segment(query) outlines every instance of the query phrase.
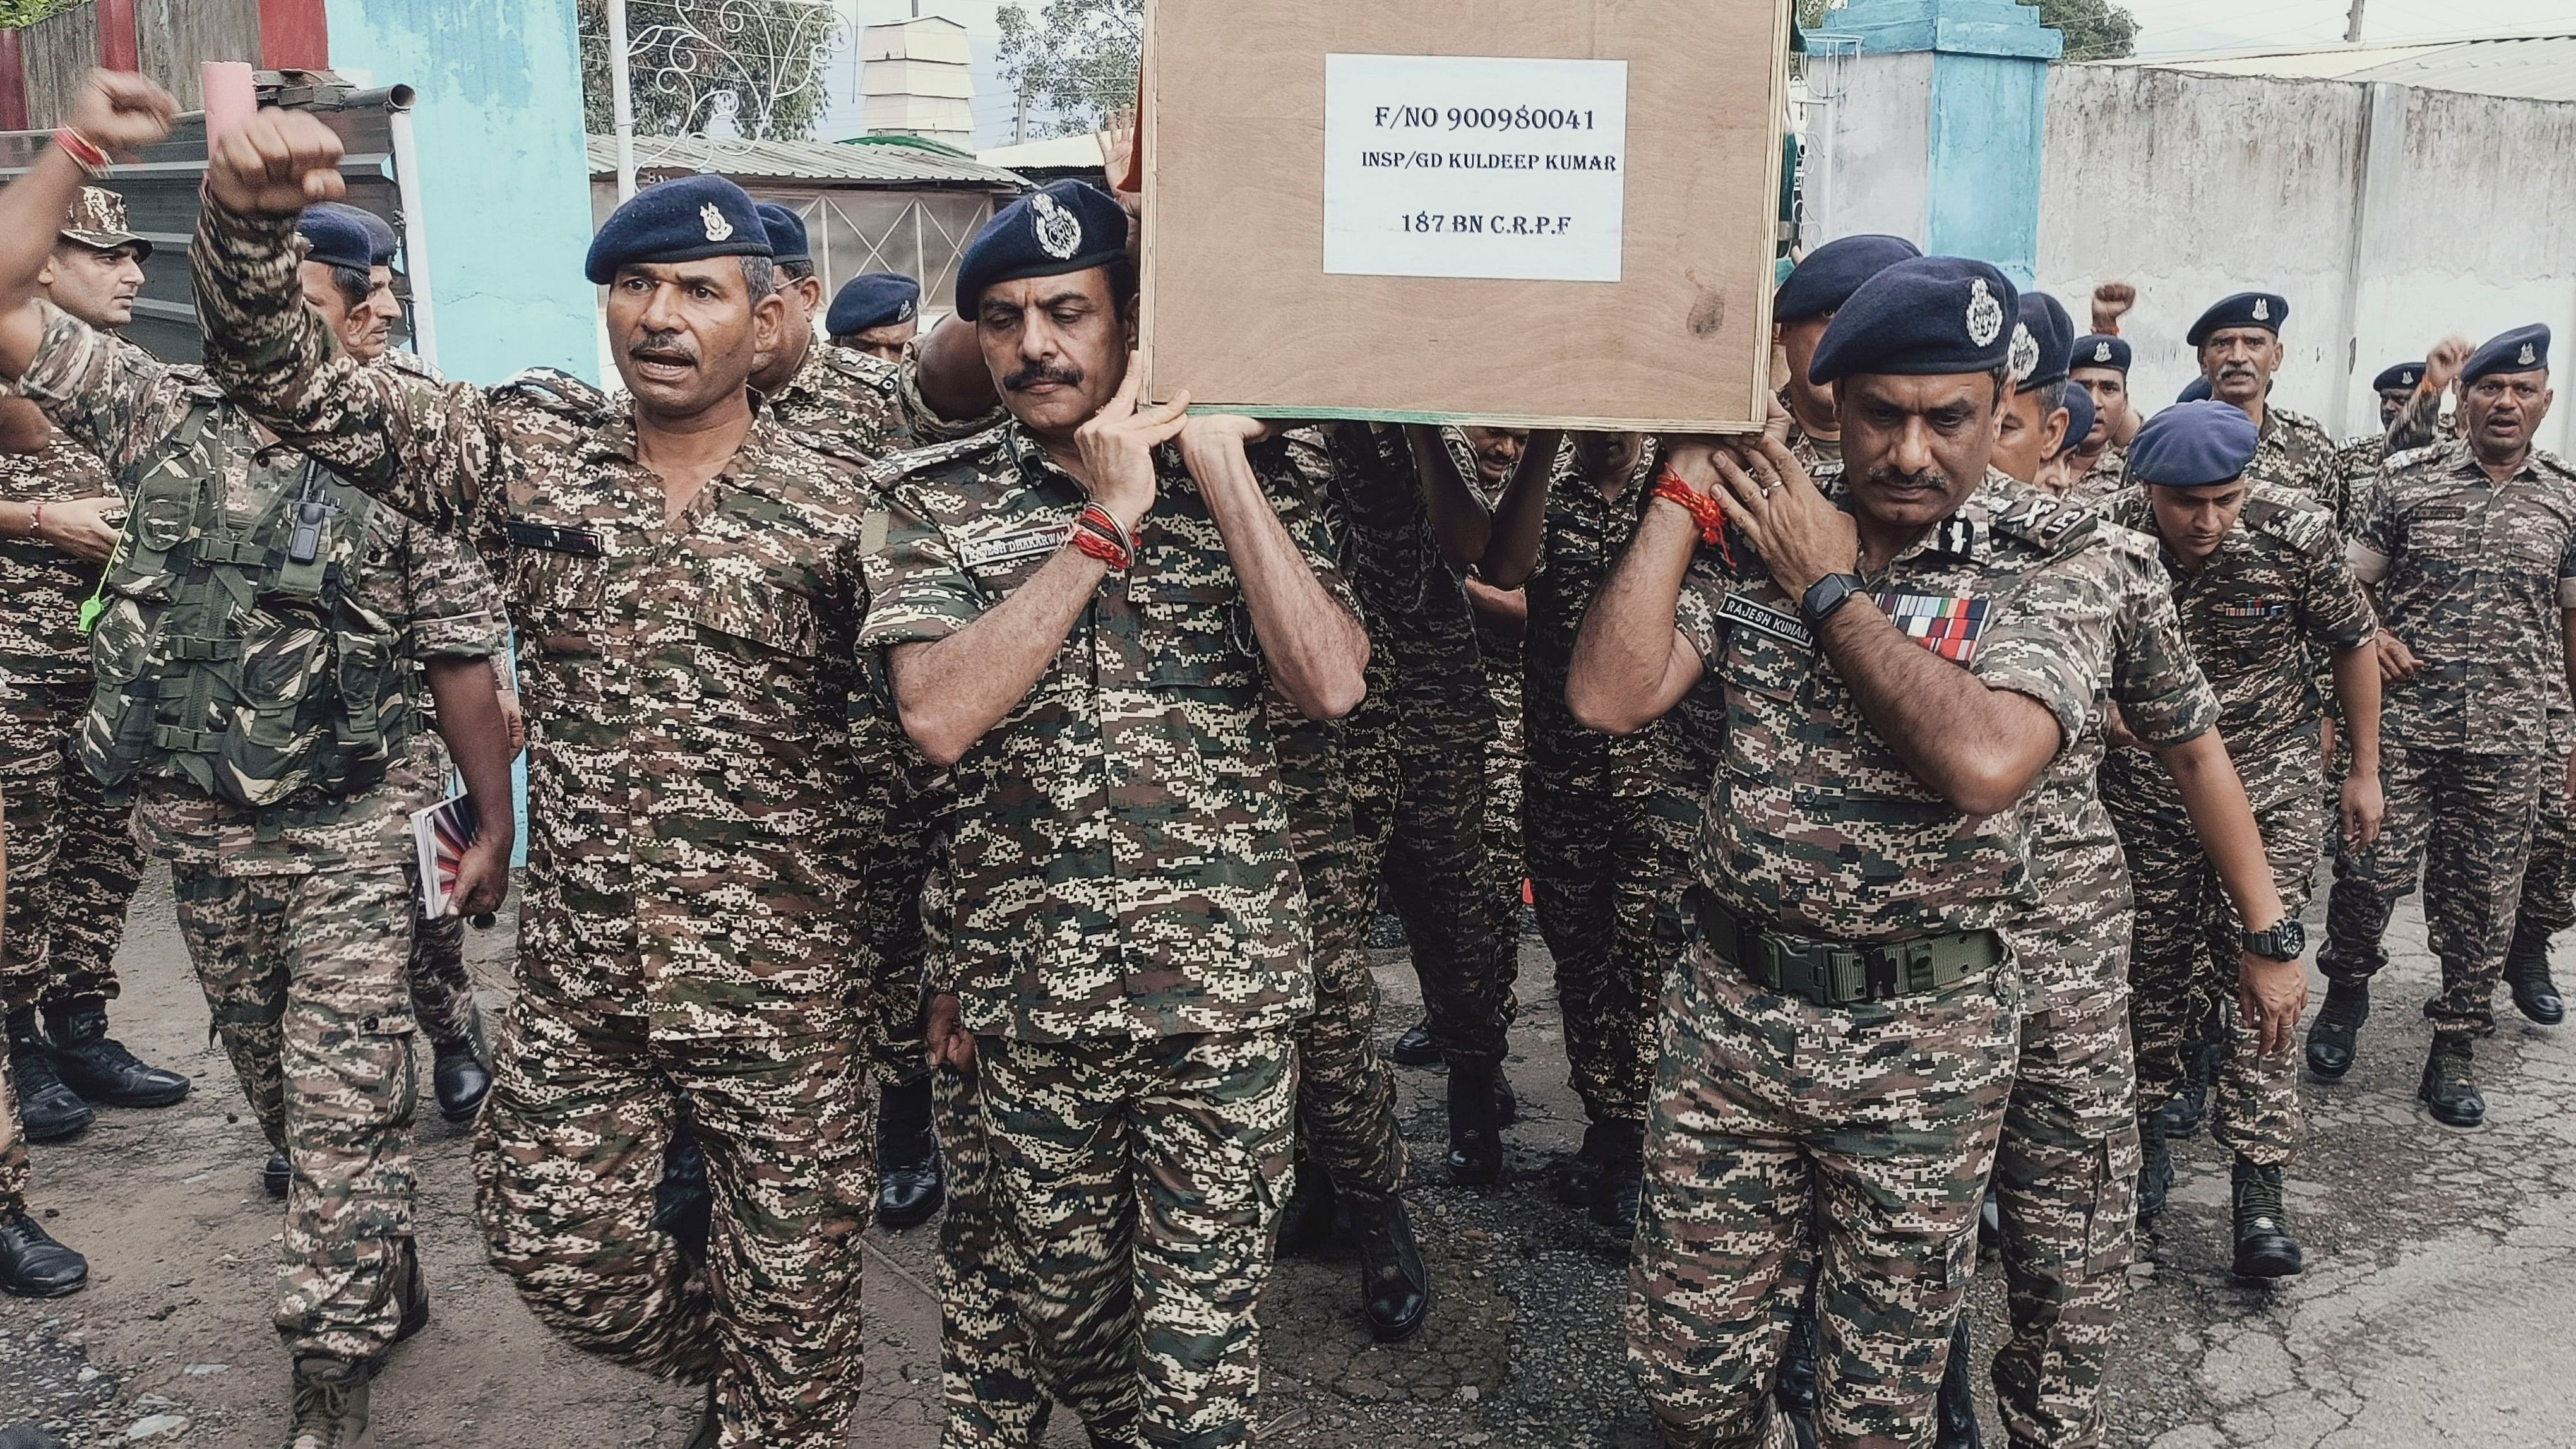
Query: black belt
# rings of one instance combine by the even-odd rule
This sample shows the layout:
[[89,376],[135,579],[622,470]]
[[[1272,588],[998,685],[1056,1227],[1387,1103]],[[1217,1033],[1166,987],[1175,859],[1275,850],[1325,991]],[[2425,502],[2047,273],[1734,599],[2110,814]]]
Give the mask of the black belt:
[[1703,939],[1720,959],[1766,989],[1798,996],[1827,1009],[1945,991],[2002,963],[2005,952],[1999,936],[1992,930],[1947,933],[1888,943],[1846,944],[1777,932],[1743,920],[1703,892],[1697,892],[1695,910]]

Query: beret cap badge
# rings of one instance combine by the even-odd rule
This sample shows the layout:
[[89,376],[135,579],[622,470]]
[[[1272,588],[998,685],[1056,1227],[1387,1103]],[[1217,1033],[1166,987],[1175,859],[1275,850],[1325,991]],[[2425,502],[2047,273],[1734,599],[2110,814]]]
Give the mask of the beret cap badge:
[[2111,345],[2106,341],[2096,344],[2093,355],[2096,362],[2110,364],[2114,355]]
[[2026,324],[2016,323],[2007,359],[2010,375],[2017,381],[2026,381],[2035,373],[2041,360],[2041,348],[2038,340]]
[[1038,243],[1047,254],[1060,260],[1070,259],[1080,251],[1083,243],[1083,230],[1079,218],[1041,191],[1032,197],[1032,223]]
[[2251,315],[2255,321],[2270,321],[2268,299],[2258,297],[2253,302]]
[[2004,310],[1982,278],[1973,282],[1971,297],[1965,320],[1969,339],[1973,345],[1981,348],[1992,344],[2000,333],[2004,323]]
[[2528,366],[2536,363],[2536,352],[2534,344],[2526,342],[2520,348],[2517,360],[2520,364]]
[[706,239],[710,242],[722,242],[729,239],[734,233],[734,229],[714,203],[710,202],[701,207],[700,214]]

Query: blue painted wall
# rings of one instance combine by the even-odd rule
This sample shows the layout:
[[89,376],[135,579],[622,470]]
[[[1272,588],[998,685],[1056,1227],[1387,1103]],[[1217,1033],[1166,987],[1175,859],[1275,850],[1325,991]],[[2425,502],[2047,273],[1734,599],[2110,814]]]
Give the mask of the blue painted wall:
[[581,276],[591,228],[575,0],[327,0],[332,64],[342,72],[365,72],[373,85],[409,84],[418,92],[416,116],[441,368],[452,378],[491,384],[529,366],[553,366],[596,380],[595,290]]

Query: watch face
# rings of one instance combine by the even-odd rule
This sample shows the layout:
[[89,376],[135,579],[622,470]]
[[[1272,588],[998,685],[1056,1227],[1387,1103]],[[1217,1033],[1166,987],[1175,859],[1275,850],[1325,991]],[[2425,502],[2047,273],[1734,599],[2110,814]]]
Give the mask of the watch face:
[[2276,961],[2294,959],[2304,954],[2306,939],[2303,925],[2295,919],[2286,919],[2267,931],[2247,934],[2247,948]]

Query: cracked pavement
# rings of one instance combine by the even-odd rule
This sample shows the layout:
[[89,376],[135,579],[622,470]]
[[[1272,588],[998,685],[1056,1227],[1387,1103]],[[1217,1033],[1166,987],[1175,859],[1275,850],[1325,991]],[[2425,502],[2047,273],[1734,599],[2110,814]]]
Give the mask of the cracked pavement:
[[[2430,1034],[2418,1010],[2436,976],[2413,900],[2401,907],[2357,1067],[2343,1084],[2303,1086],[2311,1132],[2289,1192],[2309,1271],[2275,1290],[2228,1277],[2226,1164],[2204,1134],[2178,1145],[2174,1204],[2143,1248],[2111,1377],[2109,1443],[2124,1449],[2398,1449],[2453,1441],[2493,1449],[2571,1449],[2576,1430],[2576,1035],[2529,1027],[2499,994],[2499,1031],[2478,1053],[2490,1124],[2467,1134],[2433,1124],[2412,1100]],[[34,1210],[94,1263],[90,1288],[51,1303],[0,1298],[0,1426],[33,1420],[79,1446],[138,1444],[274,1449],[283,1420],[286,1366],[266,1323],[277,1212],[255,1181],[265,1151],[207,1026],[173,923],[166,878],[156,873],[137,902],[115,1031],[149,1058],[190,1072],[197,1091],[165,1112],[109,1112],[79,1141],[35,1148]],[[1650,1449],[1653,1439],[1623,1361],[1616,1314],[1625,1291],[1624,1248],[1554,1198],[1552,1170],[1580,1141],[1543,947],[1526,941],[1511,1076],[1524,1104],[1508,1182],[1487,1192],[1442,1183],[1441,1073],[1399,1069],[1403,1116],[1418,1163],[1410,1196],[1438,1293],[1430,1324],[1406,1345],[1374,1346],[1358,1319],[1355,1262],[1346,1251],[1281,1263],[1265,1307],[1264,1444],[1332,1449],[1429,1444],[1524,1449]],[[545,1333],[480,1257],[463,1139],[430,1115],[420,1131],[420,1235],[436,1310],[431,1328],[391,1358],[375,1390],[375,1442],[387,1449],[589,1449],[684,1442],[699,1396],[569,1352]],[[868,1372],[852,1444],[927,1449],[937,1441],[934,1231],[867,1237]],[[1418,991],[1400,951],[1379,953],[1385,1042],[1415,1019]],[[507,931],[472,933],[469,949],[489,1007],[508,989]],[[2002,1336],[2001,1274],[1988,1263],[1973,1300],[1980,1365]],[[1082,1444],[1068,1414],[1049,1431],[1050,1448]]]

